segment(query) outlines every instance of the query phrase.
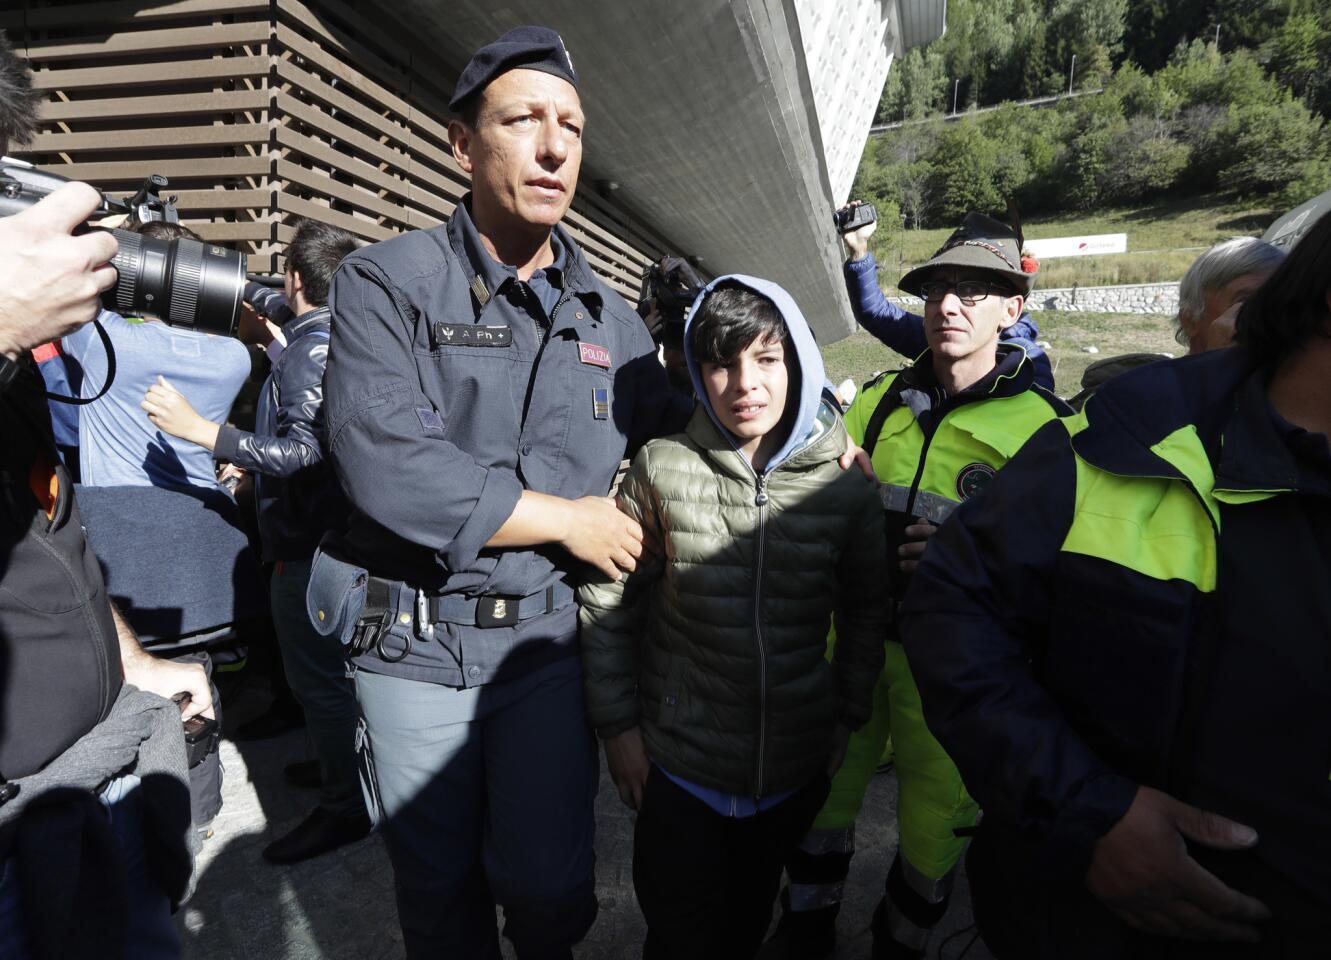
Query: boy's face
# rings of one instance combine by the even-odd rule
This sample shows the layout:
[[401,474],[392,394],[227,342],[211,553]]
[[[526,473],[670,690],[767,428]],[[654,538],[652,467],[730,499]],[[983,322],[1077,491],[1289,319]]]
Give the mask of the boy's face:
[[[765,465],[766,457],[757,456],[761,451],[770,457],[783,438],[773,433],[785,414],[789,376],[784,347],[780,339],[764,341],[760,337],[748,345],[729,363],[701,363],[700,368],[709,403],[722,424],[741,441],[740,450],[758,469]],[[770,437],[765,446],[763,440]]]

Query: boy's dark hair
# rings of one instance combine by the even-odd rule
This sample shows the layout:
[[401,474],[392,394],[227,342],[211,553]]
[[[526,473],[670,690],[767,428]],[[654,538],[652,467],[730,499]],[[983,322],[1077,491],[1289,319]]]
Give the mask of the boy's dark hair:
[[0,140],[4,145],[29,142],[36,128],[38,107],[40,100],[38,93],[33,90],[29,67],[15,52],[4,31],[0,31]]
[[700,303],[689,330],[690,347],[696,363],[730,363],[754,341],[788,343],[789,331],[777,307],[770,299],[739,284],[727,282],[714,287]]
[[1326,295],[1331,287],[1331,212],[1324,215],[1296,244],[1275,271],[1243,305],[1236,319],[1236,338],[1250,353],[1260,367],[1272,369],[1314,336],[1328,336],[1327,327],[1331,314]]
[[310,219],[302,219],[298,223],[293,237],[286,250],[286,271],[299,273],[303,284],[303,296],[312,306],[326,306],[328,299],[328,291],[332,276],[340,262],[347,256],[364,245],[363,241],[347,231],[331,225]]
[[125,230],[156,240],[167,241],[182,239],[187,239],[202,242],[202,238],[194,231],[183,224],[164,221],[154,221],[144,222],[132,221],[125,224]]

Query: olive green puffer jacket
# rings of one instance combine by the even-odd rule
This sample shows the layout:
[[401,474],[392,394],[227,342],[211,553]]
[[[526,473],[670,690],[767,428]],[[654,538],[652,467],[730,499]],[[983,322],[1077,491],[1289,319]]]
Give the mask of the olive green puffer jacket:
[[[581,641],[586,700],[591,722],[606,739],[640,725],[648,753],[666,771],[701,785],[733,793],[760,796],[801,786],[826,764],[837,721],[857,729],[870,715],[872,690],[882,667],[887,621],[885,534],[882,508],[874,486],[855,467],[843,472],[836,462],[849,443],[839,415],[824,403],[810,439],[760,480],[699,406],[685,434],[649,442],[636,457],[619,493],[620,504],[663,546],[663,557],[615,584],[602,580],[581,589]],[[831,664],[825,659],[827,633],[835,611],[837,643]]]

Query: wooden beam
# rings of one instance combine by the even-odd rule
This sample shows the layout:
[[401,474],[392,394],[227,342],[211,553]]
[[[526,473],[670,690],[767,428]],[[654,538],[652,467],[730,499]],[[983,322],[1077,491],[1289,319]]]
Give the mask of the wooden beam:
[[39,121],[54,121],[178,116],[236,112],[267,109],[272,95],[266,90],[239,90],[231,92],[207,92],[135,97],[120,97],[43,103],[39,110]]
[[200,126],[72,133],[44,133],[35,135],[29,147],[32,152],[77,151],[87,152],[132,149],[210,145],[267,144],[269,128],[267,124],[234,124],[219,126]]

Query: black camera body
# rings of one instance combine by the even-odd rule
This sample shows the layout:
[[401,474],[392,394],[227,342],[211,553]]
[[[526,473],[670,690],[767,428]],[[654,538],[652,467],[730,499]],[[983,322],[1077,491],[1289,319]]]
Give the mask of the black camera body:
[[[103,295],[104,306],[123,315],[158,317],[172,325],[216,334],[235,335],[246,278],[246,257],[242,253],[184,238],[165,241],[113,228],[120,250],[111,263],[118,272],[117,284]],[[41,171],[24,161],[0,157],[0,217],[20,213],[69,181],[59,175]],[[169,183],[164,176],[152,174],[134,195],[119,199],[105,195],[93,217],[124,213],[140,222],[179,222],[173,197],[163,199],[159,191]]]
[[865,202],[840,209],[834,212],[834,223],[839,233],[844,234],[851,232],[869,224],[876,222],[877,218],[876,210],[872,204]]

